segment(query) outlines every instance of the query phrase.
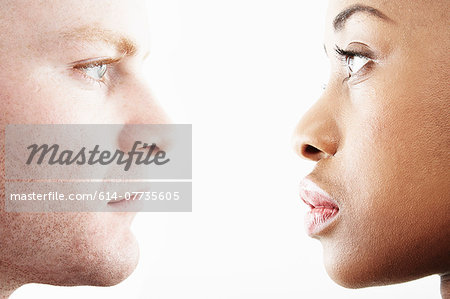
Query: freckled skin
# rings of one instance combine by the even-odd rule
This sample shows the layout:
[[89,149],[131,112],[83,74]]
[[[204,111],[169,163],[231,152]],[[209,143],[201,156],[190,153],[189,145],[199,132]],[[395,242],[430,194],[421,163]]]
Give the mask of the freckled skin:
[[[6,213],[4,209],[4,183],[5,125],[10,124],[109,124],[164,123],[167,119],[163,111],[153,98],[141,74],[142,61],[148,48],[148,28],[143,1],[100,1],[84,0],[78,1],[64,0],[56,2],[44,1],[19,1],[2,1],[0,8],[0,95],[1,109],[0,132],[1,136],[0,149],[1,184],[0,197],[0,298],[6,298],[20,285],[33,282],[60,285],[85,285],[108,286],[119,283],[132,273],[137,264],[139,253],[137,242],[129,229],[135,213]],[[62,42],[60,34],[82,26],[100,27],[126,35],[139,46],[134,56],[124,58],[117,66],[110,79],[113,84],[106,86],[91,82],[68,67],[71,62],[117,54],[114,48],[102,44],[74,43]]]
[[[450,91],[448,83],[450,76],[450,14],[447,1],[372,1],[332,0],[329,4],[326,22],[325,45],[331,62],[332,72],[324,94],[299,122],[294,135],[295,148],[302,157],[318,162],[310,177],[340,203],[339,217],[322,234],[316,237],[323,244],[325,267],[331,278],[345,287],[355,288],[403,282],[434,274],[442,274],[442,295],[448,296],[447,274],[450,270],[450,185],[448,179],[450,175]],[[353,42],[360,42],[372,49],[379,57],[373,66],[348,81],[343,81],[347,75],[345,65],[335,57],[335,44],[344,49]],[[332,21],[339,12],[356,3],[372,6],[387,15],[394,22],[385,22],[361,13],[351,17],[341,32],[334,32]],[[320,150],[316,152],[302,150],[307,144]]]

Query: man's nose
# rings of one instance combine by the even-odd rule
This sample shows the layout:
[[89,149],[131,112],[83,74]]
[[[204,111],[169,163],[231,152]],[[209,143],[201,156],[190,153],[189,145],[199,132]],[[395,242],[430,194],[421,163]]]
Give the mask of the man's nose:
[[123,114],[124,124],[168,124],[171,122],[166,112],[158,101],[153,95],[147,83],[141,80],[136,79],[129,83],[127,81],[127,88],[122,97],[119,109],[121,109],[120,113]]
[[120,148],[129,150],[137,140],[142,142],[141,147],[146,143],[150,146],[154,143],[161,150],[167,151],[170,146],[170,126],[168,126],[171,122],[166,112],[152,94],[150,89],[145,82],[135,80],[127,84],[127,90],[123,95],[121,101],[122,103],[118,106],[119,112],[124,123],[124,125],[118,137],[118,142]]

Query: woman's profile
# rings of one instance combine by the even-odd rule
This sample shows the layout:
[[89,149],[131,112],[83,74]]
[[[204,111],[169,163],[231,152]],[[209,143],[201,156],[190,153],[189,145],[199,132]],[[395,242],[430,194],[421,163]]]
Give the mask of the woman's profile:
[[448,83],[450,75],[450,20],[448,1],[347,1],[331,0],[327,14],[324,49],[331,63],[331,75],[322,96],[300,121],[294,133],[294,148],[301,157],[317,162],[315,168],[301,183],[300,194],[303,201],[312,208],[305,219],[308,235],[321,241],[324,251],[324,263],[329,276],[340,285],[351,288],[358,288],[404,282],[434,274],[441,275],[441,293],[444,298],[450,298],[450,186],[449,182],[450,148],[450,89]]

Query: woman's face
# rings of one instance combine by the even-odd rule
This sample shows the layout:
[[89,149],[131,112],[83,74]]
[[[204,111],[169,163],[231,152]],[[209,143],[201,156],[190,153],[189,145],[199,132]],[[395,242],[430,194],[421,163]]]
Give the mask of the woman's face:
[[[2,186],[0,197],[4,201],[4,145],[5,125],[10,124],[119,124],[162,123],[166,121],[164,113],[152,97],[143,79],[142,66],[145,57],[148,53],[148,36],[145,9],[141,1],[122,1],[63,0],[59,1],[3,1],[0,10],[0,60],[1,144],[0,161]],[[18,282],[39,282],[70,285],[83,284],[106,285],[118,283],[131,273],[137,263],[138,253],[137,244],[129,229],[134,213],[87,213],[33,214],[5,213],[3,202],[0,206],[0,273]]]
[[361,287],[406,281],[435,273],[450,272],[450,197],[449,171],[450,159],[450,89],[448,84],[450,65],[450,17],[447,1],[433,1],[331,0],[326,20],[325,49],[331,64],[331,75],[323,95],[300,121],[294,135],[295,150],[303,157],[317,162],[314,171],[307,177],[328,193],[338,205],[338,213],[318,229],[310,230],[310,234],[321,241],[324,249],[324,258],[327,271],[336,282],[347,287]]

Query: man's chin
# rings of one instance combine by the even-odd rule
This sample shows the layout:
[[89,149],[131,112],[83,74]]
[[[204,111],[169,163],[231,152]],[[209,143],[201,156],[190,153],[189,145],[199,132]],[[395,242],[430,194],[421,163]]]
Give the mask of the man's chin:
[[90,286],[107,287],[117,285],[129,277],[137,267],[139,259],[139,248],[136,243],[131,246],[127,246],[127,250],[115,255],[115,256],[106,255],[101,258],[92,258],[91,263],[87,263],[85,259],[80,264],[75,267],[70,267],[66,270],[59,273],[54,272],[50,275],[43,275],[40,277],[36,277],[30,282],[60,286]]
[[113,260],[113,262],[106,265],[102,265],[99,269],[95,269],[92,275],[89,276],[86,285],[95,286],[105,287],[117,285],[129,277],[133,273],[136,268],[138,264],[139,258],[139,246],[134,246],[132,252],[128,251],[126,256],[123,257],[123,259]]

